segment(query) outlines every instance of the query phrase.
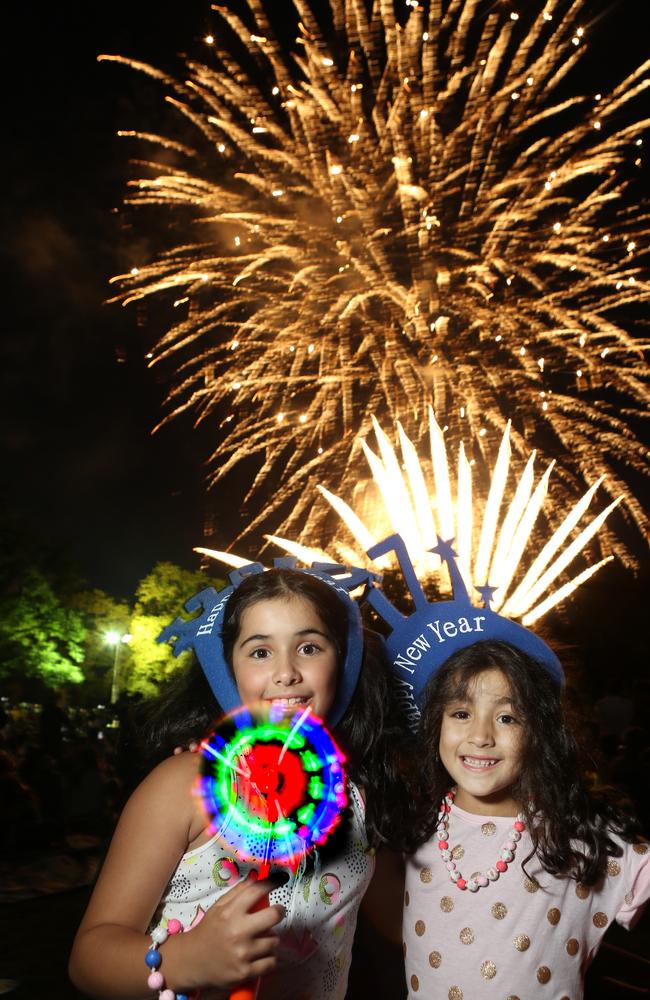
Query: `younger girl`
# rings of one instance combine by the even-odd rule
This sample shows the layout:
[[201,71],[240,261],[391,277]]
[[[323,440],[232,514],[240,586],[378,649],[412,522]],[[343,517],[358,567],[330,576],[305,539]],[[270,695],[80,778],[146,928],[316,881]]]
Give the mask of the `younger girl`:
[[[237,583],[228,600],[212,591],[202,592],[187,607],[204,613],[189,623],[178,620],[166,632],[181,637],[176,649],[193,645],[202,666],[192,668],[184,690],[153,727],[161,756],[206,730],[223,709],[230,710],[238,704],[262,700],[293,714],[296,706],[310,705],[315,715],[327,720],[347,758],[349,814],[328,843],[280,888],[280,879],[250,880],[251,867],[206,830],[207,821],[191,791],[197,772],[197,754],[169,755],[140,785],[126,805],[74,945],[69,971],[78,988],[95,997],[140,997],[150,995],[145,957],[153,939],[158,945],[166,988],[159,996],[169,1000],[202,991],[201,998],[226,996],[235,985],[262,976],[261,1000],[276,998],[339,998],[345,994],[357,910],[374,868],[371,846],[378,844],[387,828],[388,789],[395,786],[388,749],[392,735],[386,716],[391,702],[386,664],[363,638],[358,610],[340,581],[319,572],[253,567],[232,576]],[[269,893],[271,906],[256,909]]]
[[[545,997],[578,1000],[583,996],[583,976],[612,920],[630,928],[650,895],[650,854],[647,844],[635,838],[633,824],[614,808],[593,800],[582,783],[575,744],[562,714],[560,685],[548,666],[524,650],[515,642],[493,640],[473,642],[456,651],[433,675],[423,694],[419,758],[423,781],[423,805],[413,833],[417,848],[408,860],[403,928],[409,998],[462,1000]],[[537,639],[528,632],[523,647]],[[514,637],[526,632],[514,625]]]

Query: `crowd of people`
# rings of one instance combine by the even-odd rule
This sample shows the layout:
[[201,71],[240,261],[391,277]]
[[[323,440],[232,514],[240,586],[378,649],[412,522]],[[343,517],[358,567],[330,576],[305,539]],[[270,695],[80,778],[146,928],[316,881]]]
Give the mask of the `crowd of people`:
[[37,704],[24,702],[12,704],[4,697],[0,706],[0,809],[3,819],[0,829],[0,842],[3,857],[28,858],[35,852],[65,844],[67,838],[83,834],[102,840],[110,834],[124,799],[128,775],[121,761],[119,720],[109,708],[101,705],[93,709],[65,707],[61,695],[53,694]]

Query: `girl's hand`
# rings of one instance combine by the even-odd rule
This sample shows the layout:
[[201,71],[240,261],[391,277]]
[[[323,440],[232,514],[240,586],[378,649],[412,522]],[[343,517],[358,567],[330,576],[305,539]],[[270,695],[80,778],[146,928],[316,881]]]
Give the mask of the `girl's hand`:
[[[147,995],[147,974],[144,957],[152,941],[146,932],[166,887],[187,847],[199,838],[206,822],[191,791],[197,771],[195,754],[183,753],[166,758],[133,793],[121,816],[108,853],[76,937],[70,963],[70,977],[84,995],[107,1000],[130,999]],[[283,907],[274,906],[253,912],[278,880],[241,882],[208,909],[202,921],[189,932],[170,936],[161,949],[163,975],[172,989],[212,987],[222,992],[274,968],[277,939],[273,929],[283,916]]]
[[200,923],[189,932],[167,941],[166,948],[174,943],[183,953],[177,960],[187,972],[190,981],[183,979],[182,986],[191,988],[212,986],[223,988],[231,988],[244,982],[267,974],[277,966],[276,952],[280,939],[272,929],[284,918],[285,910],[281,905],[266,905],[268,893],[278,885],[277,879],[252,880],[248,878],[224,895],[206,913]]

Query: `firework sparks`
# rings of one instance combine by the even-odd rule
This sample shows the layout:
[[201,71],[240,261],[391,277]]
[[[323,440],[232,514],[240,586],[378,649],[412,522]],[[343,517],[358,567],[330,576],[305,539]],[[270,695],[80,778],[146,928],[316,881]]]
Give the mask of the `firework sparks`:
[[[374,420],[374,431],[380,449],[377,456],[363,440],[362,444],[379,497],[366,504],[366,522],[344,501],[320,486],[320,491],[339,515],[356,545],[351,547],[344,538],[334,536],[328,546],[330,553],[273,534],[266,538],[307,565],[317,561],[336,562],[342,559],[350,565],[367,565],[376,571],[395,567],[395,561],[387,556],[370,563],[364,553],[387,535],[400,533],[419,579],[433,579],[440,594],[448,596],[453,592],[446,565],[431,551],[439,537],[454,538],[460,572],[477,606],[480,602],[479,587],[495,587],[491,607],[530,626],[568,596],[613,558],[609,555],[566,579],[566,571],[596,535],[623,498],[619,497],[588,521],[588,510],[602,481],[598,479],[568,512],[554,532],[539,531],[539,523],[544,521],[544,506],[553,501],[548,487],[554,463],[550,464],[535,484],[533,451],[513,487],[509,424],[503,435],[491,479],[485,493],[472,487],[472,467],[460,445],[455,482],[452,473],[452,456],[448,454],[440,427],[430,411],[431,461],[425,464],[418,462],[414,448],[401,427],[399,431],[402,465],[388,437]],[[238,568],[248,561],[234,554],[198,547],[197,552]]]
[[[375,412],[384,424],[398,420],[418,451],[425,443],[428,406],[447,415],[446,441],[474,441],[474,459],[489,464],[489,441],[511,421],[510,446],[523,458],[532,447],[562,460],[563,474],[554,495],[556,522],[579,483],[603,476],[611,496],[624,492],[623,465],[648,474],[649,454],[634,432],[650,400],[644,342],[631,332],[631,318],[650,293],[638,262],[650,228],[648,216],[625,201],[648,121],[635,120],[637,101],[648,84],[646,63],[609,93],[566,98],[567,77],[589,41],[581,23],[587,2],[528,3],[521,17],[479,0],[407,4],[401,21],[388,1],[368,9],[365,0],[333,0],[327,17],[319,18],[306,0],[292,0],[299,32],[294,45],[280,44],[260,0],[248,0],[244,17],[217,6],[207,63],[188,60],[183,83],[130,60],[111,56],[159,79],[185,122],[182,141],[142,134],[141,139],[163,146],[164,154],[134,186],[131,201],[177,217],[183,235],[179,244],[117,279],[124,304],[154,295],[171,294],[183,317],[160,338],[152,362],[174,366],[168,418],[188,408],[221,426],[211,468],[214,483],[251,455],[259,461],[251,495],[281,479],[261,518],[292,498],[293,508],[284,528],[307,522],[305,537],[314,536],[313,488],[323,478],[333,492],[354,475],[361,437],[368,435]],[[641,507],[627,489],[623,507],[640,526],[646,522]]]

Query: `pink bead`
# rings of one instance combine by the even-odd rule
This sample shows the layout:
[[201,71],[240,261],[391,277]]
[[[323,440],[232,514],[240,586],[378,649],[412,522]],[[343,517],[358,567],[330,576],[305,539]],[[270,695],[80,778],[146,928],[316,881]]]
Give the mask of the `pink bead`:
[[164,977],[162,973],[158,971],[153,971],[149,976],[147,980],[147,984],[151,990],[160,990],[164,985]]
[[159,993],[159,1000],[176,1000],[176,995],[174,991],[170,989],[165,989]]
[[515,830],[519,832],[522,832],[525,828],[525,824],[522,822],[517,820],[513,825]]
[[484,875],[481,875],[477,877],[476,882],[477,880],[479,886],[483,887],[488,886],[489,882],[488,878]]
[[452,871],[456,869],[456,865],[454,861],[450,861],[446,862],[446,867],[448,871]]
[[516,845],[514,841],[510,840],[505,843],[504,847],[513,853],[516,849]]
[[500,872],[504,872],[507,870],[507,866],[506,862],[502,860],[498,860],[495,865],[496,869]]
[[168,921],[167,926],[168,933],[171,935],[175,935],[182,931],[182,924],[177,918],[173,918]]

